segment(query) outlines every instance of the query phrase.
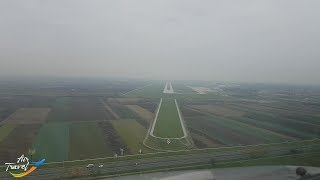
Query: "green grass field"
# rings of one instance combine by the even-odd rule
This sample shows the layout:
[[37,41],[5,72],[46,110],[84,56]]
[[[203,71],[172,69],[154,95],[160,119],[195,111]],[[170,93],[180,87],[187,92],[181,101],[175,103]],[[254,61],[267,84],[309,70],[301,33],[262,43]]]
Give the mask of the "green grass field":
[[69,159],[71,160],[75,160],[89,158],[96,158],[101,157],[112,156],[113,154],[109,144],[108,145],[103,136],[102,130],[98,127],[97,123],[75,123],[70,125],[70,140]]
[[66,122],[68,117],[68,112],[70,108],[69,106],[71,99],[70,97],[63,97],[61,98],[57,98],[51,105],[51,110],[48,116],[48,122]]
[[153,151],[147,148],[143,145],[143,141],[146,135],[147,131],[146,129],[133,119],[129,119],[123,120],[125,119],[121,120],[116,120],[112,121],[112,124],[119,134],[121,138],[126,144],[130,150],[131,154],[138,154],[141,148],[143,153],[151,152]]
[[34,145],[35,151],[36,149],[35,157],[36,159],[40,159],[45,158],[47,162],[61,161],[66,160],[68,159],[69,145],[69,124],[67,123],[49,123],[42,126],[37,137],[36,142]]
[[179,83],[172,83],[172,86],[174,90],[174,92],[179,93],[194,94],[198,93],[194,91],[189,87],[188,88],[185,84]]
[[131,97],[145,97],[154,98],[158,98],[162,97],[164,88],[165,87],[165,83],[155,82],[151,84],[153,85],[147,86],[145,87],[136,91],[134,91],[130,93],[126,94],[126,96]]
[[18,125],[10,124],[4,124],[6,125],[2,125],[0,128],[0,142],[6,138],[16,127]]
[[184,136],[180,120],[174,99],[163,99],[155,126],[154,131],[154,135],[159,137],[166,138],[177,138],[182,137]]
[[210,116],[209,120],[219,124],[228,128],[234,131],[236,131],[240,132],[249,136],[257,137],[265,142],[273,143],[276,142],[282,142],[290,140],[293,140],[279,134],[276,134],[271,131],[268,131],[264,129],[259,128],[249,125],[236,121],[226,118],[214,116]]

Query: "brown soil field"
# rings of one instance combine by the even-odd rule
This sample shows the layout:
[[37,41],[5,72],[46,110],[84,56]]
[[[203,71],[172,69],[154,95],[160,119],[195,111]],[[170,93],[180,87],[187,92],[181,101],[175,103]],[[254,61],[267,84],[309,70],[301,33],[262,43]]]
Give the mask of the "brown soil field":
[[40,124],[45,122],[49,112],[50,112],[50,108],[21,108],[11,115],[5,120],[0,123],[4,124]]
[[34,141],[41,126],[40,124],[28,124],[26,125],[20,125],[13,130],[5,140],[0,143],[0,164],[4,164],[6,162],[15,162],[17,157],[22,156],[20,155],[24,154],[27,156],[30,156],[27,154],[29,149],[32,145]]
[[158,107],[158,105],[160,101],[158,98],[156,101],[152,100],[147,100],[143,99],[139,101],[135,104],[138,105],[143,108],[153,113],[155,113]]
[[189,107],[191,107],[198,110],[213,114],[220,116],[231,117],[240,117],[244,115],[246,113],[241,111],[232,109],[226,107],[214,105],[193,105]]
[[221,144],[217,144],[213,142],[209,139],[205,137],[198,134],[191,133],[191,136],[197,148],[212,148],[224,146]]
[[206,115],[199,112],[191,108],[185,107],[187,106],[183,106],[180,108],[182,115],[183,113],[183,117],[195,117],[206,116]]
[[139,98],[116,98],[116,99],[119,103],[127,105],[131,104],[135,104],[141,99]]
[[120,154],[120,148],[124,149],[127,155],[129,151],[126,145],[121,139],[121,138],[117,132],[114,128],[111,122],[109,121],[105,121],[103,122],[99,122],[99,127],[101,127],[104,135],[104,137],[107,142],[108,145],[109,143],[113,152],[118,154],[119,156]]
[[104,105],[100,102],[98,98],[90,97],[78,97],[72,99],[70,109],[70,120],[75,121],[85,121],[104,120],[113,117],[107,114]]
[[127,107],[125,105],[121,104],[113,98],[109,98],[107,101],[107,104],[115,114],[116,114],[122,119],[139,119],[139,117],[136,113],[132,111]]
[[196,129],[206,135],[212,138],[216,139],[224,144],[229,145],[237,145],[241,144],[245,145],[254,144],[265,143],[265,141],[259,138],[251,136],[235,131],[234,130],[220,125],[210,121],[203,118],[185,118],[186,123],[189,129],[192,128]]
[[126,107],[127,107],[131,110],[139,115],[142,119],[147,120],[150,124],[154,118],[154,114],[147,110],[137,105],[126,105]]

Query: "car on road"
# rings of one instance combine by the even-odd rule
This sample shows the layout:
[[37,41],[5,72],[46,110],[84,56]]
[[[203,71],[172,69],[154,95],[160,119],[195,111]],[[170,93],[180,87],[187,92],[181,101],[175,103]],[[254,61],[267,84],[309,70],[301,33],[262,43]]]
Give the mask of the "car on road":
[[89,164],[85,167],[89,168],[93,168],[94,166],[94,164]]

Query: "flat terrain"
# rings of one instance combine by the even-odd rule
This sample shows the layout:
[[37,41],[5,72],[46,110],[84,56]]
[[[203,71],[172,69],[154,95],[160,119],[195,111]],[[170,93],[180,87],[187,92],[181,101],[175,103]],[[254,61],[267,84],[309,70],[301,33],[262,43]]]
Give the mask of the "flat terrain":
[[32,146],[36,139],[41,125],[39,124],[27,124],[25,125],[19,125],[10,132],[11,133],[6,136],[6,138],[1,141],[0,142],[0,164],[4,164],[6,162],[11,162],[15,160],[16,160],[17,156],[21,156],[23,154],[28,154],[28,151]]
[[151,123],[152,122],[154,118],[154,114],[149,111],[148,110],[141,107],[142,106],[134,105],[126,105],[129,109],[138,114],[141,118],[145,120],[149,123]]
[[38,135],[34,145],[33,145],[36,150],[35,158],[40,159],[45,158],[47,162],[52,162],[61,161],[69,159],[69,148],[70,144],[69,137],[69,124],[67,123],[48,123],[41,127],[41,128]]
[[147,131],[147,129],[146,129],[133,119],[129,119],[125,120],[118,120],[112,121],[114,128],[118,131],[121,138],[127,145],[131,154],[139,154],[139,150],[141,149],[143,153],[146,153],[151,151],[151,150],[145,147],[142,143],[146,135]]
[[113,154],[109,144],[105,140],[104,138],[102,129],[98,127],[98,124],[93,122],[94,123],[75,123],[71,125],[70,124],[70,129],[69,131],[70,135],[70,140],[69,159],[74,160],[80,159],[91,158],[105,157],[112,156]]
[[243,116],[245,114],[244,112],[229,108],[221,106],[209,105],[193,105],[192,108],[206,112],[221,116],[232,117],[232,116],[236,117]]
[[[27,154],[29,149],[36,148],[35,159],[46,158],[48,162],[104,157],[112,157],[116,154],[120,155],[120,148],[125,150],[125,155],[136,154],[141,148],[143,153],[152,152],[160,152],[170,150],[183,150],[226,147],[242,145],[249,145],[290,142],[300,140],[308,140],[320,137],[320,89],[308,87],[300,87],[268,85],[233,84],[229,83],[172,81],[173,93],[165,94],[163,92],[166,82],[156,81],[92,81],[84,82],[84,80],[59,82],[55,81],[21,82],[3,83],[0,87],[0,160],[12,161],[23,153]],[[174,99],[178,101],[188,136],[182,139],[173,139],[184,136]],[[161,97],[163,100],[154,129],[154,135],[162,138],[153,137],[147,132],[153,123]],[[206,94],[199,94],[187,86],[202,87]]]
[[10,124],[6,124],[1,126],[0,127],[0,142],[6,138],[17,126],[18,125]]
[[162,102],[154,128],[154,135],[163,138],[179,138],[184,136],[184,135],[177,108],[174,99],[167,99],[163,98]]
[[145,97],[158,98],[162,97],[163,93],[163,90],[165,86],[165,83],[163,82],[156,82],[154,83],[153,83],[149,86],[147,86],[136,91],[126,94],[127,97]]
[[6,120],[2,121],[2,124],[41,124],[45,122],[48,114],[50,111],[50,109],[48,108],[20,108],[8,118]]

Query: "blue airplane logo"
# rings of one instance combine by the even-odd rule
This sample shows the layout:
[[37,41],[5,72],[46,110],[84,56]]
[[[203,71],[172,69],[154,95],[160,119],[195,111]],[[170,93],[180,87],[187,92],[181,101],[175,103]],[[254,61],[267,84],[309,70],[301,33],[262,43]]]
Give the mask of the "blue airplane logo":
[[38,167],[43,165],[45,161],[45,159],[43,159],[37,162],[35,162],[32,164],[36,167]]

